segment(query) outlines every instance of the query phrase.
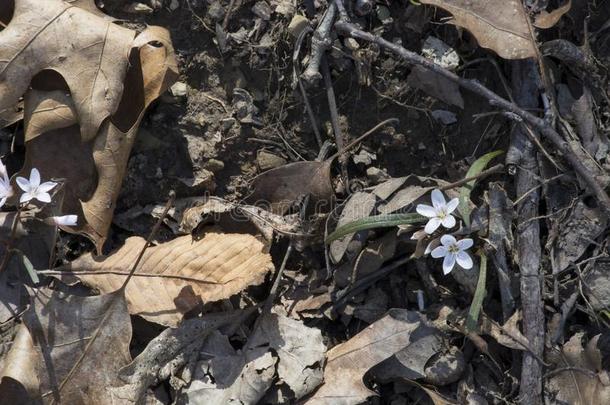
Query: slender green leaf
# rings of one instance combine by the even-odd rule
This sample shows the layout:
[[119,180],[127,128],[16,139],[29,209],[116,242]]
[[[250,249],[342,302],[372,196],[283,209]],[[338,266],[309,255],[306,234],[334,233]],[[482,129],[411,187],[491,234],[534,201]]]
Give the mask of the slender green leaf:
[[423,223],[427,221],[427,218],[415,213],[407,213],[405,214],[386,214],[367,217],[349,223],[338,228],[326,238],[326,243],[330,243],[349,234],[363,230],[384,227],[390,227],[407,224]]
[[33,282],[37,285],[40,281],[36,270],[35,270],[33,265],[29,259],[24,253],[19,250],[15,250],[28,274]]
[[483,253],[480,256],[480,270],[477,285],[466,322],[466,331],[471,332],[476,331],[477,328],[479,315],[481,310],[484,298],[486,294],[486,281],[487,257]]
[[[470,218],[471,210],[469,205],[470,195],[476,183],[476,179],[473,179],[460,188],[459,193],[460,193],[458,210],[462,217],[466,226],[470,226]],[[466,178],[472,177],[477,175],[483,171],[492,159],[504,153],[502,150],[497,150],[486,154],[477,159],[472,165],[468,171],[465,177]]]

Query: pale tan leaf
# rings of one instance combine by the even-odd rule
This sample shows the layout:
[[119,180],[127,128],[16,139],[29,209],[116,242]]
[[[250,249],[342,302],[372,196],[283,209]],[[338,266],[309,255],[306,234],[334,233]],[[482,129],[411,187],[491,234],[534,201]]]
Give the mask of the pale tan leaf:
[[136,32],[122,27],[82,9],[59,0],[49,0],[42,2],[35,0],[15,0],[14,16],[6,28],[0,32],[0,110],[10,107],[25,93],[35,75],[44,70],[54,70],[64,79],[74,99],[83,139],[90,140],[94,138],[101,123],[116,111],[123,91],[123,80],[129,64],[128,57]]
[[31,89],[26,93],[25,100],[24,122],[25,124],[25,141],[27,142],[35,138],[43,133],[57,129],[64,128],[77,124],[76,112],[74,104],[71,99],[70,95],[62,91],[43,91]]
[[520,0],[491,0],[483,1],[461,0],[421,0],[421,3],[440,7],[453,15],[452,23],[469,31],[477,40],[480,46],[491,49],[501,57],[507,59],[522,59],[536,56],[536,49],[531,37],[527,19]]
[[[166,243],[147,249],[138,268],[126,288],[126,297],[130,313],[139,315],[151,321],[174,327],[181,321],[182,315],[200,304],[225,299],[244,290],[247,286],[260,284],[273,266],[264,244],[254,236],[246,234],[224,234],[211,232],[207,234],[200,240],[193,240],[191,236],[183,236]],[[133,237],[127,239],[123,247],[109,257],[101,258],[88,254],[79,258],[62,270],[71,269],[80,280],[103,293],[112,292],[121,287],[145,242],[143,238]]]
[[12,404],[19,404],[32,403],[40,398],[39,387],[39,381],[36,372],[36,364],[39,359],[35,351],[30,333],[24,324],[20,324],[17,328],[17,332],[9,352],[3,360],[0,370],[0,398]]
[[310,405],[323,405],[327,404],[340,405],[360,404],[375,393],[364,385],[363,378],[369,369],[398,352],[411,343],[411,334],[420,327],[421,323],[420,315],[416,312],[399,309],[392,309],[386,315],[356,335],[346,342],[332,348],[327,354],[327,363],[324,374],[324,383],[306,403]]
[[537,28],[546,29],[553,27],[560,19],[563,15],[569,11],[571,7],[571,0],[569,0],[559,7],[549,12],[544,10],[535,17],[533,25],[537,27]]

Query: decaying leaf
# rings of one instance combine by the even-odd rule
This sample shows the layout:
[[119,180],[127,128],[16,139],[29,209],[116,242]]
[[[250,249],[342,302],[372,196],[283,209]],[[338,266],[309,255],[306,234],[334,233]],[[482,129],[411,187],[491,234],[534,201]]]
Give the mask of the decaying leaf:
[[208,337],[201,349],[202,360],[197,363],[193,380],[183,391],[177,399],[177,404],[189,404],[193,403],[210,404],[226,404],[235,402],[246,405],[255,404],[261,400],[267,390],[272,386],[274,377],[277,360],[265,347],[258,347],[244,351],[236,351],[231,345],[227,337],[216,331]]
[[254,204],[268,206],[270,211],[277,214],[283,214],[291,206],[301,198],[308,194],[310,195],[309,207],[317,212],[327,212],[331,209],[334,199],[334,190],[332,186],[330,172],[332,160],[328,160],[321,162],[315,161],[295,162],[270,170],[259,175],[252,181],[252,193],[248,199]]
[[307,327],[300,321],[295,320],[276,314],[264,314],[256,332],[249,340],[248,347],[262,347],[266,346],[274,351],[279,359],[277,367],[277,373],[282,394],[274,402],[281,403],[286,402],[281,398],[290,398],[290,401],[297,400],[308,394],[321,384],[323,379],[323,373],[322,369],[325,358],[326,348],[323,342],[320,330]]
[[399,309],[392,309],[383,317],[346,342],[332,348],[327,354],[327,363],[324,374],[324,383],[306,403],[311,404],[335,404],[339,405],[360,404],[375,393],[365,386],[363,379],[366,372],[374,366],[395,354],[411,343],[411,335],[422,325],[420,315],[416,312]]
[[564,271],[571,264],[577,262],[586,250],[602,232],[606,229],[607,219],[598,207],[588,207],[584,200],[579,200],[574,206],[567,219],[558,224],[559,228],[559,234],[554,244],[551,249],[551,262],[553,270],[553,274],[558,274]]
[[464,102],[458,85],[435,72],[419,66],[414,66],[411,71],[407,79],[407,83],[413,87],[421,90],[429,95],[438,99],[446,104],[456,106],[460,108],[464,108]]
[[60,292],[40,288],[32,299],[32,305],[23,318],[34,343],[34,354],[42,399],[46,403],[95,404],[116,404],[117,398],[112,396],[107,389],[118,383],[118,370],[130,361],[129,346],[131,338],[131,323],[122,290],[104,295],[89,297],[67,296]]
[[555,360],[556,370],[549,373],[550,377],[546,386],[546,398],[549,403],[561,403],[577,405],[600,405],[610,403],[610,377],[608,371],[601,369],[601,364],[596,364],[595,358],[599,358],[599,349],[595,346],[596,338],[592,339],[587,346],[583,348],[583,332],[574,335],[563,347],[561,354]]
[[265,314],[257,329],[249,339],[245,348],[237,351],[229,345],[226,337],[219,334],[210,336],[201,349],[201,358],[196,367],[194,378],[179,399],[178,403],[222,404],[229,403],[256,404],[265,396],[264,403],[293,403],[313,390],[322,382],[325,347],[319,330],[307,327],[301,322],[275,314]]
[[[182,319],[183,314],[204,303],[226,299],[252,285],[260,284],[273,266],[264,244],[254,236],[246,234],[224,234],[212,232],[207,234],[200,240],[195,240],[190,236],[183,236],[166,243],[147,249],[138,268],[126,288],[126,297],[130,313],[139,315],[151,321],[174,327]],[[88,254],[81,257],[61,269],[62,278],[67,281],[72,278],[71,274],[77,276],[81,281],[103,293],[108,293],[120,288],[130,270],[145,242],[143,238],[133,237],[127,239],[125,245],[115,253],[102,258]]]
[[236,311],[229,313],[208,314],[200,318],[187,319],[177,328],[168,328],[152,340],[140,355],[118,372],[120,382],[110,390],[113,396],[120,399],[119,403],[126,404],[139,403],[149,386],[163,380],[176,373],[192,356],[197,354],[204,340],[208,336],[221,327],[239,323],[253,312],[255,307],[244,311]]
[[471,32],[477,40],[480,46],[491,49],[501,57],[507,59],[522,59],[536,56],[535,46],[532,40],[525,13],[520,0],[497,0],[481,1],[459,0],[422,0],[421,3],[440,7],[453,15],[452,23]]
[[142,116],[149,104],[171,85],[177,76],[176,62],[168,32],[162,28],[150,27],[139,34],[113,23],[113,19],[104,17],[90,1],[66,2],[58,0],[45,1],[43,8],[34,0],[16,0],[14,14],[6,28],[0,32],[0,110],[12,107],[25,92],[24,115],[26,150],[26,161],[22,173],[35,166],[47,177],[66,178],[64,212],[77,213],[81,219],[74,231],[84,234],[94,241],[99,253],[104,244],[131,148]]

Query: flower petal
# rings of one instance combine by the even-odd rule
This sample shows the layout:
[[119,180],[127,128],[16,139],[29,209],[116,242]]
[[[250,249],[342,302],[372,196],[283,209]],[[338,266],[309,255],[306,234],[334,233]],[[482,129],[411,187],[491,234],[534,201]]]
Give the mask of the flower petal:
[[446,275],[451,272],[455,264],[456,260],[456,255],[454,254],[449,254],[444,258],[443,263],[443,271],[445,275]]
[[473,266],[473,262],[471,257],[466,252],[462,251],[461,251],[457,253],[456,257],[458,265],[465,269],[471,269]]
[[16,182],[17,184],[23,191],[28,192],[29,192],[31,188],[29,180],[23,177],[19,176],[16,178]]
[[32,168],[30,175],[30,179],[29,180],[31,187],[35,188],[39,186],[40,184],[40,174],[37,168]]
[[46,182],[38,186],[38,191],[41,192],[47,192],[54,188],[59,183],[48,181],[50,182]]
[[454,236],[447,234],[446,234],[442,236],[440,240],[442,245],[447,247],[452,245],[455,244],[456,244],[456,240]]
[[456,221],[454,217],[450,215],[448,215],[441,222],[443,226],[444,227],[448,229],[452,228],[456,225]]
[[429,220],[426,225],[424,230],[427,234],[431,234],[441,225],[441,221],[440,218],[438,218],[434,217]]
[[463,251],[468,249],[472,247],[474,243],[472,239],[468,238],[466,238],[459,241],[457,241],[457,245],[460,250]]
[[423,204],[418,204],[416,208],[417,213],[423,216],[430,218],[437,216],[437,212],[435,208],[431,206]]
[[459,203],[459,199],[458,198],[454,198],[448,202],[446,206],[446,212],[449,214],[453,212],[458,207]]
[[446,201],[443,194],[440,190],[436,189],[432,191],[431,196],[432,203],[434,207],[438,209],[440,208],[444,208],[446,205]]
[[4,206],[4,205],[6,202],[7,201],[7,197],[4,197],[0,199],[0,207]]
[[40,201],[46,203],[50,203],[51,201],[51,197],[49,193],[41,192],[39,192],[33,197]]
[[78,216],[76,215],[64,215],[62,216],[55,216],[50,218],[50,219],[55,225],[60,226],[74,226],[76,225],[78,220]]
[[20,197],[20,203],[28,202],[29,201],[33,198],[32,194],[26,191]]
[[444,257],[448,254],[448,250],[446,247],[442,246],[439,246],[432,250],[431,255],[434,258],[439,258]]

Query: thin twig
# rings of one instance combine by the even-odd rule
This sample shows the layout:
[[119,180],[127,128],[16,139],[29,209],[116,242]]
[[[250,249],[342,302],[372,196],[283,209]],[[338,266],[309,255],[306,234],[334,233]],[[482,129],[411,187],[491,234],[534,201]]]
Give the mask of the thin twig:
[[443,191],[459,187],[473,180],[474,180],[486,177],[490,175],[502,172],[504,169],[504,164],[498,164],[477,174],[460,180],[446,185],[438,188]]

